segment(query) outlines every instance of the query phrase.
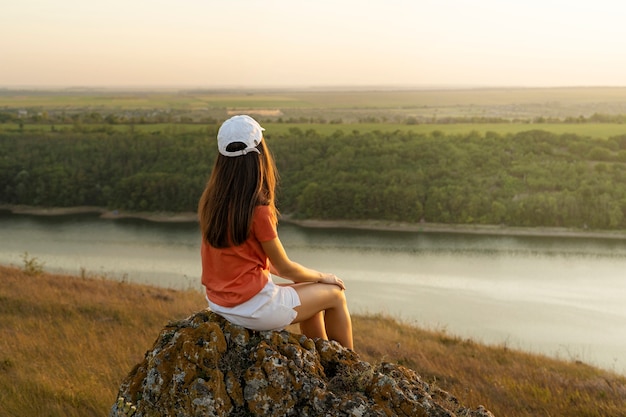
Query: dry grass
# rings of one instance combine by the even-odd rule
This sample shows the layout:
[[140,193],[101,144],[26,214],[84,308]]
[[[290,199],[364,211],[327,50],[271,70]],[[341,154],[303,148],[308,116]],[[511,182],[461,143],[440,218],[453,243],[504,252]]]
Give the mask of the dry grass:
[[[32,273],[0,266],[0,416],[105,416],[114,401],[120,382],[151,346],[163,326],[169,321],[185,317],[206,306],[202,295],[195,291],[181,292],[96,279]],[[453,393],[465,404],[474,407],[482,403],[498,416],[626,416],[626,379],[582,364],[568,363],[513,351],[504,347],[494,348],[450,336],[442,332],[425,331],[382,316],[355,316],[354,320],[355,344],[363,359],[373,363],[384,361],[396,362],[415,369],[425,380]]]
[[180,292],[95,279],[43,274],[28,274],[16,269],[0,267],[0,416],[105,416],[113,403],[120,382],[150,347],[162,327],[170,320],[183,318],[205,306],[205,302],[198,292]]
[[447,334],[442,331],[428,331],[405,325],[389,317],[377,316],[355,317],[355,345],[364,359],[371,362],[388,361],[398,363],[413,369],[427,382],[433,383],[456,396],[462,404],[474,407],[483,405],[497,416],[626,416],[626,378],[577,362],[560,361],[543,356],[512,350],[505,346],[491,347]]

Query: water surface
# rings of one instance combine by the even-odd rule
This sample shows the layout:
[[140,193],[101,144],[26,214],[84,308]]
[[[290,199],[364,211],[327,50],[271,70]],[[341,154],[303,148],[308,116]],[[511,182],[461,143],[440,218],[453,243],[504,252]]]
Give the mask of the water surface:
[[[367,231],[347,229],[307,229],[285,224],[280,226],[279,233],[290,257],[306,266],[338,274],[348,285],[347,294],[351,311],[358,313],[386,313],[410,323],[429,328],[444,329],[451,334],[487,343],[500,344],[570,360],[579,360],[626,374],[626,241],[617,239],[558,237],[525,237],[435,233]],[[0,212],[0,263],[21,266],[24,252],[44,263],[46,270],[103,275],[115,279],[179,289],[200,287],[199,237],[197,225],[192,223],[157,223],[132,219],[105,220],[93,215],[43,217]]]

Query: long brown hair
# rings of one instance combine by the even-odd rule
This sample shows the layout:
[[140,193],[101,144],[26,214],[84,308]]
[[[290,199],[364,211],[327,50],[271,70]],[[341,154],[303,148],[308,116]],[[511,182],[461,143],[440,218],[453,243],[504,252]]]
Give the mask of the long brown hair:
[[[246,240],[250,232],[255,207],[259,205],[269,205],[275,222],[277,217],[277,211],[275,205],[275,190],[278,180],[278,175],[273,158],[263,139],[257,147],[260,153],[252,152],[236,157],[229,157],[218,153],[212,172],[198,205],[198,215],[202,236],[212,247],[221,248],[240,245]],[[229,145],[228,151],[236,151],[238,145],[242,148],[246,146],[237,142]]]

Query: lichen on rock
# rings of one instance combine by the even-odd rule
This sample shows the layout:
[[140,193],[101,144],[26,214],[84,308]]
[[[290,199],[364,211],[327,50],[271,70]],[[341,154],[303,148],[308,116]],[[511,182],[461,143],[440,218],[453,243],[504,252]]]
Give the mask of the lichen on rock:
[[117,400],[111,409],[110,417],[221,416],[337,416],[363,417],[384,416],[446,416],[493,417],[491,413],[482,407],[472,410],[464,407],[451,395],[422,381],[414,371],[396,364],[382,363],[375,366],[361,360],[356,352],[342,347],[335,342],[309,338],[285,331],[256,332],[233,324],[214,313],[203,310],[184,320],[168,324],[161,332],[154,345],[145,355],[144,360],[133,368],[121,385]]

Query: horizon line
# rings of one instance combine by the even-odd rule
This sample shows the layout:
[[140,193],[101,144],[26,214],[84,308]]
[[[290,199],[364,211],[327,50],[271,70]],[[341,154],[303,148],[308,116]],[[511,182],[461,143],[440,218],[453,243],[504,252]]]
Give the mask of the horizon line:
[[0,91],[52,91],[56,92],[63,91],[72,92],[107,91],[130,91],[143,92],[175,90],[180,91],[294,91],[373,91],[425,91],[448,90],[490,90],[513,89],[579,89],[602,88],[626,88],[626,85],[494,85],[472,84],[405,84],[401,85],[383,84],[359,85],[302,85],[284,86],[224,85],[220,86],[202,85],[122,85],[52,85],[24,84],[22,85],[0,85]]

